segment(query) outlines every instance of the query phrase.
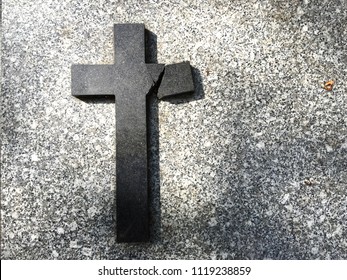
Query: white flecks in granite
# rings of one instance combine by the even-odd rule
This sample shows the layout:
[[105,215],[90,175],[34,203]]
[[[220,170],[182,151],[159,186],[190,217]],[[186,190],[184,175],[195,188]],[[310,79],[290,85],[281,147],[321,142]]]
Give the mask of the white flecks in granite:
[[78,228],[78,224],[74,221],[73,222],[69,224],[70,230],[73,231],[77,229]]
[[311,250],[312,254],[314,254],[314,255],[318,253],[319,252],[319,248],[317,247],[313,247]]
[[58,234],[64,234],[65,232],[65,230],[63,228],[59,227],[60,228],[56,228],[58,229],[56,230]]
[[97,212],[98,211],[96,207],[92,206],[93,207],[89,208],[87,212],[88,212],[88,215],[90,218],[94,217]]
[[38,156],[36,155],[38,154],[32,154],[31,157],[31,161],[35,162],[39,160]]
[[82,254],[87,257],[91,257],[92,255],[92,250],[93,249],[84,247],[83,249],[82,247]]
[[53,258],[55,259],[59,257],[59,253],[55,250],[53,250],[52,253]]
[[[54,0],[42,1],[6,0],[2,6],[2,91],[0,111],[2,125],[1,138],[1,257],[6,259],[210,259],[347,259],[347,68],[347,2],[343,1],[294,0],[176,1],[61,1]],[[150,122],[152,140],[158,143],[150,147],[152,223],[152,242],[148,244],[116,244],[113,215],[115,178],[115,100],[82,101],[70,96],[71,65],[75,63],[104,64],[113,62],[112,27],[114,23],[141,22],[157,36],[152,42],[150,57],[161,63],[172,63],[189,60],[193,66],[197,95],[190,100],[150,101],[151,110],[159,115]],[[331,79],[336,82],[332,91],[325,91],[321,84]]]

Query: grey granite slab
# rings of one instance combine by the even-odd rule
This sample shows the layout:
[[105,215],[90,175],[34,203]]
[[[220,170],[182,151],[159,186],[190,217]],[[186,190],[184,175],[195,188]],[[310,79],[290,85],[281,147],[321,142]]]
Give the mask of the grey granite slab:
[[[347,259],[347,170],[347,29],[347,1],[281,1],[277,0],[195,1],[89,1],[8,1],[2,3],[2,25],[1,168],[1,259],[130,259]],[[72,64],[111,64],[113,60],[112,24],[142,22],[158,37],[152,43],[158,51],[149,55],[166,64],[189,60],[193,68],[197,96],[188,102],[151,100],[150,108],[159,118],[151,120],[152,134],[150,181],[152,185],[151,202],[152,243],[143,245],[116,244],[115,239],[115,225],[111,215],[115,182],[115,115],[113,98],[85,102],[71,97],[70,68]],[[332,79],[336,82],[332,91],[325,91],[320,84]]]

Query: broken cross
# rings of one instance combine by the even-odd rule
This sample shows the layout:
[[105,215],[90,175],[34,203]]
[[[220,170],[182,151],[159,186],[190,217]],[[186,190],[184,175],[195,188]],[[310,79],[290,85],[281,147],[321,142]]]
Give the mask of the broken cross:
[[117,242],[145,242],[149,240],[148,188],[147,175],[147,142],[146,97],[154,88],[158,88],[158,98],[166,97],[183,93],[190,93],[194,91],[194,86],[189,61],[170,65],[145,63],[145,28],[143,24],[115,24],[114,29],[114,39],[115,63],[111,65],[72,65],[72,95],[77,97],[114,95],[116,106],[116,214]]

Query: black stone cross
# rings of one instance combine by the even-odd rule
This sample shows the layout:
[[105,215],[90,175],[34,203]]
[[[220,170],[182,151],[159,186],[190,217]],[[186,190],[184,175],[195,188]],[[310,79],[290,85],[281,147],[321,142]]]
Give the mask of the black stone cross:
[[116,212],[117,242],[145,242],[149,240],[149,217],[147,170],[147,144],[146,97],[154,88],[158,88],[158,98],[184,93],[194,92],[194,87],[190,64],[186,62],[170,65],[145,63],[145,28],[143,24],[115,24],[114,29],[114,39],[115,63],[111,65],[72,65],[72,96],[97,96],[114,95],[116,103]]

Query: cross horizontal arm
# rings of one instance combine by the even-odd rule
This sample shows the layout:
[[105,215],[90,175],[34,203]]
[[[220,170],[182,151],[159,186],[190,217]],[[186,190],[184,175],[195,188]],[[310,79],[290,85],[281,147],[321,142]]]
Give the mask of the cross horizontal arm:
[[76,96],[105,95],[114,95],[114,65],[72,65],[72,95]]

